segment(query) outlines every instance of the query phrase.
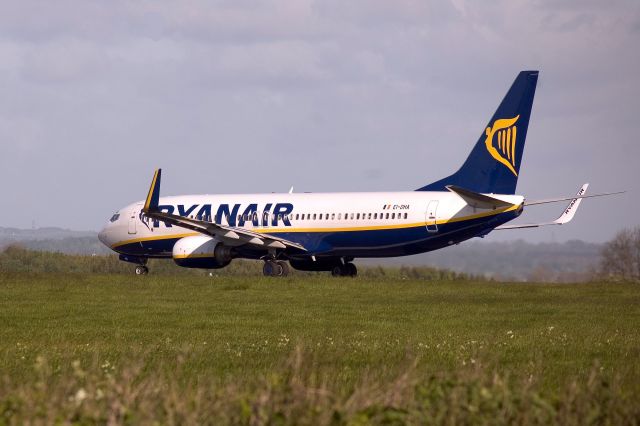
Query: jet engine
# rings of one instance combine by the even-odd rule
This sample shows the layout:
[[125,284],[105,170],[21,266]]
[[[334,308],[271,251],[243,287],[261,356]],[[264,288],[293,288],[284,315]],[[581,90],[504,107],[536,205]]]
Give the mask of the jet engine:
[[214,238],[203,235],[191,236],[182,238],[176,242],[173,248],[173,259],[176,264],[182,267],[194,268],[215,269],[223,268],[229,264],[233,258],[232,248],[223,244],[222,242]]

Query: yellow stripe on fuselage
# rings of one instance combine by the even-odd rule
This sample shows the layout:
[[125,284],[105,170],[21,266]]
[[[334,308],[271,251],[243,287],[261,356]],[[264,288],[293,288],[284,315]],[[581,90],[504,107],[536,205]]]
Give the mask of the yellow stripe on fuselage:
[[[407,229],[426,226],[426,222],[417,222],[419,223],[384,225],[374,226],[323,228],[273,228],[251,229],[253,232],[265,234],[276,233],[310,233],[333,232],[350,232],[378,230],[403,229]],[[514,205],[512,206],[494,210],[490,212],[480,213],[462,217],[446,219],[436,221],[436,225],[461,222],[495,215],[515,210],[520,206]],[[132,239],[119,242],[111,246],[112,249],[125,245],[141,242],[181,238],[192,236],[202,235],[201,233],[193,232],[194,233],[176,234]]]

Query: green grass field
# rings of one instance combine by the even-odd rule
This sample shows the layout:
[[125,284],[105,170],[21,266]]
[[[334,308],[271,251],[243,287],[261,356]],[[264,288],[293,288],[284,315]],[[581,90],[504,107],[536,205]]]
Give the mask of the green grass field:
[[391,278],[335,279],[323,276],[276,279],[248,277],[154,276],[0,273],[0,425],[26,421],[96,423],[223,423],[448,423],[639,423],[640,413],[640,286],[631,284],[515,284],[461,281],[437,282]]

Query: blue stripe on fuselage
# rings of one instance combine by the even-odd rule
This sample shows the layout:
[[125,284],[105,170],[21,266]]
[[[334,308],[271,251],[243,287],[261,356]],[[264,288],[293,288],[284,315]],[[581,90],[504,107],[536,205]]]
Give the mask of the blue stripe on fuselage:
[[[438,225],[438,233],[429,233],[424,226],[391,229],[331,232],[274,232],[270,234],[301,244],[307,249],[306,255],[327,255],[361,257],[391,257],[417,254],[434,250],[484,234],[496,227],[518,216],[519,211],[509,211],[492,216]],[[157,239],[126,244],[115,248],[117,252],[130,255],[154,257],[170,257],[175,243],[180,238],[169,236],[165,239]],[[254,247],[242,246],[236,249],[243,256],[254,258],[258,252]]]

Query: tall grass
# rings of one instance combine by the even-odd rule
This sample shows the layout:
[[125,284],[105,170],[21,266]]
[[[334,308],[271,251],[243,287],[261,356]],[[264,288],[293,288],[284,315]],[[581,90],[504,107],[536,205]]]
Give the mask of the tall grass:
[[[35,251],[26,249],[18,245],[12,245],[0,252],[0,272],[11,273],[69,273],[102,274],[132,274],[134,265],[120,261],[116,255],[73,255],[54,252]],[[218,276],[257,276],[262,275],[262,262],[257,261],[235,260],[226,268],[215,270],[203,270],[178,267],[171,259],[151,259],[147,265],[153,275],[183,275],[202,276],[211,274]],[[458,280],[481,279],[472,275],[428,267],[412,267],[406,266],[396,267],[366,266],[360,268],[360,275],[366,278],[395,278],[433,280]],[[310,276],[328,273],[309,273],[297,271],[291,272],[300,276]]]
[[371,269],[371,277],[333,279],[325,274],[302,274],[276,280],[251,274],[209,276],[199,272],[167,272],[138,277],[127,268],[108,274],[94,272],[121,265],[116,259],[102,258],[100,267],[91,266],[93,258],[32,253],[14,248],[0,255],[0,387],[0,424],[515,424],[640,424],[640,290],[631,283],[544,284],[504,283],[485,281],[428,279],[407,269]]
[[635,425],[640,421],[640,404],[635,396],[621,392],[617,378],[603,374],[595,364],[585,376],[569,378],[554,395],[545,394],[536,379],[510,375],[480,362],[453,371],[427,372],[417,369],[418,359],[407,358],[398,369],[362,373],[352,386],[345,386],[335,380],[333,368],[318,361],[310,351],[297,346],[283,364],[269,374],[232,381],[206,376],[182,380],[189,353],[180,354],[168,369],[161,369],[159,374],[145,374],[145,354],[134,354],[121,369],[95,360],[87,366],[76,360],[64,363],[56,369],[41,357],[37,359],[27,381],[18,381],[6,374],[0,383],[0,424],[182,424],[186,425],[265,424],[335,425],[350,424],[467,424],[585,425],[598,424]]

